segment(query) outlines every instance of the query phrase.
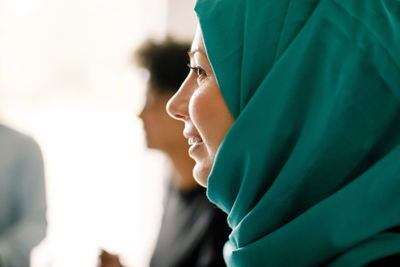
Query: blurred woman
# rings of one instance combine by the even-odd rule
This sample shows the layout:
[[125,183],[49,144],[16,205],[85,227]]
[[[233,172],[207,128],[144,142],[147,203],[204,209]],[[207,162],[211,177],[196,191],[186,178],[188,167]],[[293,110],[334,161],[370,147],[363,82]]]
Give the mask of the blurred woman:
[[191,71],[179,90],[169,102],[168,110],[172,117],[185,123],[184,135],[192,144],[188,151],[195,161],[194,174],[198,182],[207,187],[208,197],[228,214],[228,221],[232,231],[224,248],[224,256],[228,266],[371,266],[398,266],[400,262],[400,163],[400,1],[386,0],[343,1],[339,0],[263,1],[235,0],[198,0],[196,6],[200,26],[197,30],[190,53]]

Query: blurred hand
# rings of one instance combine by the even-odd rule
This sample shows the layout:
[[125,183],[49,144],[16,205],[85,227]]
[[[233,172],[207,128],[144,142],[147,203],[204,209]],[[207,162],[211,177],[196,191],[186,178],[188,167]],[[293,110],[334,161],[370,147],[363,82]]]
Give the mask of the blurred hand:
[[125,267],[120,263],[119,259],[119,256],[114,254],[113,254],[106,252],[108,251],[102,250],[100,255],[99,256],[99,267]]

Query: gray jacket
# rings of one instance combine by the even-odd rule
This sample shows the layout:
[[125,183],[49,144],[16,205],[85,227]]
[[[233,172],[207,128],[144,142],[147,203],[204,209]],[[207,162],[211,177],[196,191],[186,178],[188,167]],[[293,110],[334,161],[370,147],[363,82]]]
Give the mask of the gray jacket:
[[29,266],[29,261],[31,249],[38,244],[45,235],[46,231],[46,205],[44,179],[43,162],[42,155],[38,145],[34,140],[22,134],[3,125],[0,125],[0,267],[24,267]]

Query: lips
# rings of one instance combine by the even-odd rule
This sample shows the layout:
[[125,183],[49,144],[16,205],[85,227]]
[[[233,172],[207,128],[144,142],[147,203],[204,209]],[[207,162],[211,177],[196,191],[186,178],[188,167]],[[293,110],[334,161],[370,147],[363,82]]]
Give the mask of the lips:
[[193,137],[189,137],[188,140],[188,144],[190,145],[194,145],[194,144],[202,142],[202,139],[199,137],[195,136]]
[[190,145],[191,145],[202,142],[202,139],[198,133],[194,128],[190,127],[189,130],[187,127],[184,131],[183,134],[186,139],[188,139],[189,146]]
[[190,146],[189,151],[189,155],[191,155],[193,157],[196,150],[203,145],[203,141],[199,134],[194,130],[190,130],[192,131],[184,131],[184,133],[183,133],[185,138],[188,139],[188,143]]

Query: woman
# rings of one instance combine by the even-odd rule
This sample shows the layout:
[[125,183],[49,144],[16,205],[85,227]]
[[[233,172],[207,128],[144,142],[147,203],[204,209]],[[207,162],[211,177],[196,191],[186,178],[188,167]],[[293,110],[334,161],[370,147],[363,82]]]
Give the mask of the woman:
[[195,160],[194,175],[198,182],[207,187],[208,198],[228,214],[228,220],[232,233],[224,248],[225,261],[230,266],[378,266],[391,263],[398,267],[400,248],[400,103],[400,2],[391,0],[324,0],[280,1],[218,0],[198,0],[195,7],[200,23],[190,51],[191,71],[180,89],[169,102],[167,109],[171,116],[185,123],[185,135],[192,145],[188,152]]

